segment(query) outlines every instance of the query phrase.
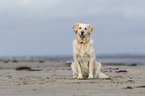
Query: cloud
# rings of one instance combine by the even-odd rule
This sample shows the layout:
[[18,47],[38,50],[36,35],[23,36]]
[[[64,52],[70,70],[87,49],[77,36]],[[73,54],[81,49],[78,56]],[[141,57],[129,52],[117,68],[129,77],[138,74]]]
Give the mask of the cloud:
[[[88,1],[80,0],[70,0],[72,1],[64,0],[0,0],[0,32],[2,37],[0,39],[0,43],[2,47],[0,51],[1,52],[8,55],[13,54],[45,54],[43,53],[50,54],[72,54],[72,41],[74,38],[74,33],[71,27],[76,23],[80,22],[85,23],[89,23],[93,26],[94,30],[92,34],[92,38],[94,39],[95,43],[95,48],[97,48],[98,52],[105,52],[103,53],[112,52],[116,53],[119,52],[133,52],[133,50],[139,51],[145,53],[143,49],[145,46],[142,46],[145,40],[144,35],[145,37],[145,27],[144,29],[145,21],[145,11],[144,0],[92,0]],[[129,48],[122,48],[122,46],[126,46]],[[115,52],[114,46],[118,46],[117,47]],[[108,44],[111,44],[108,49]],[[66,42],[64,43],[57,43],[59,42]],[[100,47],[97,47],[99,43]],[[132,47],[136,45],[138,47]],[[6,49],[10,51],[6,52]],[[60,50],[66,50],[64,52]],[[52,51],[47,52],[51,49]],[[132,51],[129,49],[132,48]],[[130,46],[126,45],[130,44]]]

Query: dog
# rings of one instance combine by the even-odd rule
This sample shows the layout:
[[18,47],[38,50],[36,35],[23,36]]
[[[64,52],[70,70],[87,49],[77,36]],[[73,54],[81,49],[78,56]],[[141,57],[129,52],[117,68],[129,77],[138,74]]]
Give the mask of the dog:
[[73,78],[83,79],[84,78],[91,78],[89,79],[98,78],[109,78],[108,76],[100,72],[101,67],[101,63],[96,61],[95,51],[93,47],[93,42],[95,42],[91,39],[90,38],[91,33],[93,30],[93,28],[89,25],[91,24],[85,24],[77,23],[76,25],[72,27],[75,33],[75,40],[73,42],[73,52],[74,62],[72,62],[71,66],[73,73]]

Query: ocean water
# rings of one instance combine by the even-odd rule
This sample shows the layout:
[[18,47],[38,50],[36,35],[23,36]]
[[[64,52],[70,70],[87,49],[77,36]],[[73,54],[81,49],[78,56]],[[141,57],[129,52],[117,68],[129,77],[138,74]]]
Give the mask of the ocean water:
[[96,59],[99,61],[105,63],[134,63],[145,64],[145,57],[100,57]]
[[[73,61],[73,57],[71,56],[52,57],[48,57],[44,56],[46,57],[16,57],[10,58],[4,57],[6,58],[0,58],[0,62],[1,64],[6,63],[6,65],[8,64],[15,63],[19,64],[19,62],[30,62],[26,64],[32,63],[36,63],[36,62],[41,64],[46,63],[52,63],[56,64],[58,63],[62,63],[68,66],[56,67],[58,66],[52,67],[40,67],[40,69],[63,69],[61,70],[66,69],[71,69],[70,66],[71,62]],[[145,67],[145,56],[97,56],[96,60],[102,63],[102,67],[107,68],[123,68],[132,67],[136,67],[140,68],[141,67]],[[16,71],[13,69],[0,69],[0,72],[11,71]]]
[[[96,60],[103,63],[125,63],[128,64],[126,63],[131,64],[135,64],[133,63],[141,64],[145,64],[145,56],[98,56],[97,55]],[[65,61],[63,62],[68,62],[69,64],[69,61],[73,61],[73,57],[68,58],[63,59],[61,59]]]
[[[45,62],[50,63],[48,62],[53,63],[58,63],[56,62],[63,63],[71,63],[73,60],[73,56],[56,56],[50,57],[52,56],[47,57],[47,56],[42,57],[41,55],[41,57],[39,56],[35,57],[37,56],[32,56],[34,57],[13,57],[9,58],[5,57],[6,58],[0,58],[0,62],[12,62],[16,61],[21,62]],[[98,56],[97,55],[96,60],[103,63],[118,63],[133,64],[137,64],[135,63],[140,64],[144,64],[145,66],[145,56]]]

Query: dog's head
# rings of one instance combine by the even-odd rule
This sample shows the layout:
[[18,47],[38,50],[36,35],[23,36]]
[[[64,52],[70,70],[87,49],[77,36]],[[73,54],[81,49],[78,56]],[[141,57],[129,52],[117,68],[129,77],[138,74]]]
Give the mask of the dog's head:
[[81,43],[86,43],[89,39],[90,35],[93,30],[93,28],[89,25],[91,24],[83,24],[77,23],[76,25],[72,27],[75,33],[76,39]]

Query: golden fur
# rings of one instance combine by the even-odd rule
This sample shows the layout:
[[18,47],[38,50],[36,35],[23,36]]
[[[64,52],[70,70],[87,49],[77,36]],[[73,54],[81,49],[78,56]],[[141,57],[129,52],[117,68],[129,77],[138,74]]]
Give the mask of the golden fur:
[[[100,62],[96,62],[95,49],[94,51],[93,45],[93,41],[94,40],[90,39],[90,35],[93,30],[93,28],[89,25],[91,24],[81,24],[79,23],[74,26],[73,27],[73,31],[74,29],[76,39],[73,42],[73,50],[74,62],[72,62],[72,65],[71,65],[73,73],[73,78],[79,78],[77,79],[86,78],[107,78],[109,77],[104,74],[100,72],[101,67],[101,63]],[[81,38],[81,35],[83,31],[83,38]]]

